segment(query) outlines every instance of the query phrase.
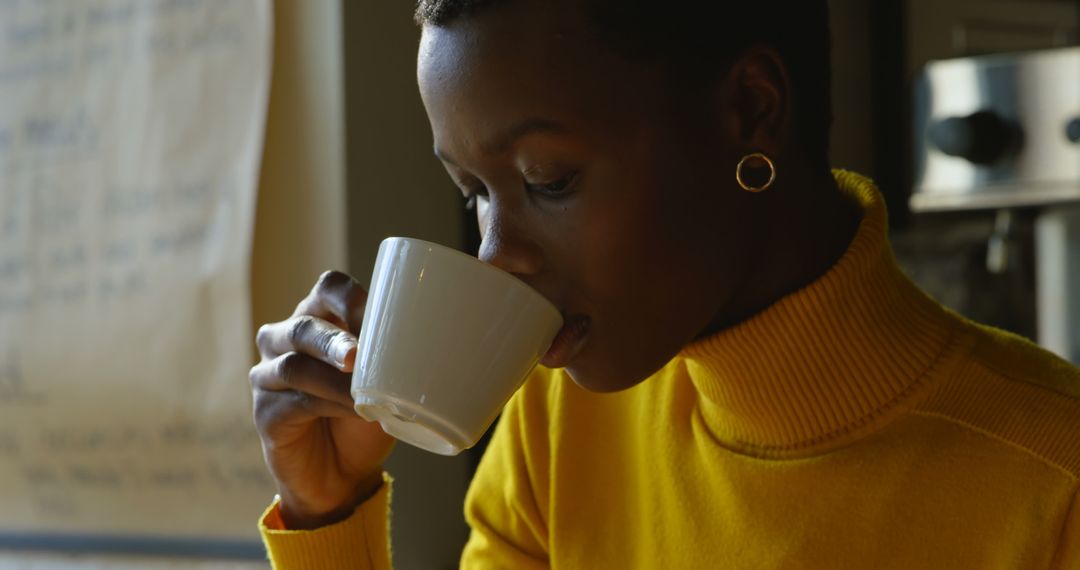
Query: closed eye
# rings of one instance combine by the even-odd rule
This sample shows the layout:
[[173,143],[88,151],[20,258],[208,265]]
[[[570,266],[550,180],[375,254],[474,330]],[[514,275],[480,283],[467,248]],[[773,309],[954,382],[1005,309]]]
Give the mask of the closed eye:
[[572,173],[557,180],[543,183],[531,183],[527,181],[524,182],[525,189],[529,192],[542,194],[551,197],[559,197],[568,194],[572,191],[572,186],[577,177],[577,173]]

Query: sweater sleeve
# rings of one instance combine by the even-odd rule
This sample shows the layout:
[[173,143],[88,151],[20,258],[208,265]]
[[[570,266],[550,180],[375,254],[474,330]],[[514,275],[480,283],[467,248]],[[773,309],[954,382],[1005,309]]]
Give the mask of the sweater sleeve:
[[1071,507],[1068,512],[1062,532],[1061,541],[1055,558],[1056,564],[1052,567],[1056,570],[1080,570],[1080,486],[1074,495]]
[[273,570],[390,570],[392,566],[389,539],[389,509],[392,481],[389,475],[384,473],[384,483],[374,495],[359,506],[350,517],[341,522],[311,531],[286,530],[280,515],[280,504],[276,499],[260,520],[260,530]]
[[548,443],[545,379],[534,376],[510,401],[505,408],[467,494],[465,505],[465,517],[471,528],[471,534],[463,552],[461,566],[465,570],[480,570],[513,568],[523,570],[540,570],[549,568],[547,519],[548,507]]

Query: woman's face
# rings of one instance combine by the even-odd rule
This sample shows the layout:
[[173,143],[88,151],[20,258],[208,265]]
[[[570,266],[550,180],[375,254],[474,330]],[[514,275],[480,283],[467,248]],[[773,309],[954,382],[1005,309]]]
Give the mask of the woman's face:
[[432,128],[436,153],[463,194],[476,197],[475,206],[482,237],[480,258],[518,276],[555,304],[572,323],[587,324],[584,333],[554,366],[564,366],[579,386],[603,393],[631,387],[656,371],[723,315],[744,275],[751,227],[747,194],[737,189],[733,169],[741,153],[720,138],[723,103],[716,91],[678,92],[656,64],[628,61],[594,38],[577,3],[516,0],[458,21],[445,28],[424,27],[418,65],[418,82]]

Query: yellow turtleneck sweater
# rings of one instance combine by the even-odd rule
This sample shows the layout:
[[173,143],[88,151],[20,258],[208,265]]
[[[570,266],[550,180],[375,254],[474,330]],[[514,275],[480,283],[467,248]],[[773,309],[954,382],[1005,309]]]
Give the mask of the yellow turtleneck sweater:
[[[538,368],[509,403],[468,494],[465,511],[473,531],[461,562],[468,569],[800,568],[805,569],[1080,569],[1080,371],[1019,337],[970,322],[932,302],[901,273],[888,246],[883,199],[869,181],[849,173],[836,172],[842,190],[862,205],[865,217],[849,250],[825,276],[742,324],[692,344],[646,382],[617,394],[594,394],[577,387],[564,372]],[[387,535],[389,482],[347,521],[312,532],[283,531],[274,505],[264,517],[261,530],[276,569],[390,568]]]

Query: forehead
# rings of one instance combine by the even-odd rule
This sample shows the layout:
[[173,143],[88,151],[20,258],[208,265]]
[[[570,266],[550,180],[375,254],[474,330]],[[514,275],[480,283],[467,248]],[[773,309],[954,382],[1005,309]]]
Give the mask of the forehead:
[[511,0],[489,9],[464,16],[444,27],[424,26],[417,67],[419,87],[436,136],[468,132],[478,137],[524,119],[543,119],[586,129],[618,125],[626,114],[656,93],[655,76],[643,63],[628,61],[596,40],[583,11],[576,0]]
[[421,88],[426,92],[448,88],[461,88],[465,81],[479,76],[488,82],[495,80],[524,80],[538,75],[557,76],[568,79],[583,67],[578,59],[586,50],[589,40],[583,15],[570,0],[552,0],[548,2],[533,0],[511,0],[477,12],[460,16],[445,26],[424,25],[418,60],[418,78]]

